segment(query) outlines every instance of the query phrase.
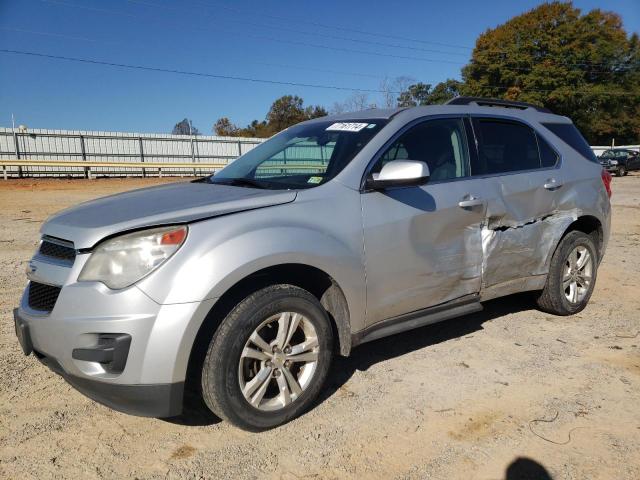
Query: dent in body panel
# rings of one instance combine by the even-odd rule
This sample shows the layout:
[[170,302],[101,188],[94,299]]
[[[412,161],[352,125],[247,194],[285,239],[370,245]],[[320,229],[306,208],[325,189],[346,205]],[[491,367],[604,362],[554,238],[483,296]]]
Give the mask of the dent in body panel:
[[482,287],[486,288],[496,284],[520,278],[547,274],[548,268],[548,260],[565,230],[579,217],[578,210],[566,212],[558,212],[539,218],[529,220],[520,225],[493,227],[489,223],[481,228],[483,258],[482,267]]
[[[422,280],[413,286],[418,296],[423,298],[425,289],[429,291],[431,297],[439,300],[436,304],[463,296],[474,291],[476,287],[470,283],[475,283],[481,274],[482,251],[479,247],[481,239],[479,225],[465,225],[464,216],[456,221],[446,221],[428,216],[420,215],[414,218],[410,225],[411,240],[410,245],[420,260],[412,267],[417,269],[416,277]],[[434,222],[438,223],[437,228]]]
[[[567,228],[583,214],[580,205],[597,202],[597,198],[584,198],[590,196],[585,192],[591,189],[591,181],[573,180],[562,186],[562,170],[553,169],[529,174],[518,174],[516,182],[512,180],[514,175],[495,178],[498,195],[489,203],[485,220],[481,228],[483,258],[482,265],[482,288],[529,277],[543,276],[547,274],[550,260],[556,246]],[[541,180],[548,177],[560,180],[558,188],[550,190],[543,187]],[[597,189],[592,187],[592,196],[597,196]]]
[[477,246],[481,245],[481,231],[478,224],[465,225],[461,230],[459,224],[452,224],[447,228],[443,228],[437,236],[433,238],[434,244],[430,257],[433,261],[432,268],[421,275],[433,277],[429,282],[429,294],[441,302],[446,302],[477,292],[479,280],[482,274],[481,264],[482,266],[483,251]]
[[471,190],[476,194],[481,190],[482,180],[471,179],[467,182],[448,182],[427,184],[423,187],[387,190],[383,192],[369,192],[362,195],[362,205],[367,281],[367,326],[399,315],[437,305],[465,295],[479,293],[482,253],[481,249],[480,226],[485,213],[479,209],[461,209],[457,203]]

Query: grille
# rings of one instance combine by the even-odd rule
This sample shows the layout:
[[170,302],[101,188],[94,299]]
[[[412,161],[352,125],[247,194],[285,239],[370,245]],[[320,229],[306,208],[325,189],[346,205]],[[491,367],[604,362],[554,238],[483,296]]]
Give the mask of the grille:
[[29,307],[35,310],[44,311],[51,311],[56,303],[61,287],[52,286],[35,282],[30,282],[29,286],[28,301]]
[[58,259],[65,260],[71,262],[75,261],[75,250],[72,246],[68,246],[48,240],[44,238],[40,246],[39,253],[44,256],[52,257]]

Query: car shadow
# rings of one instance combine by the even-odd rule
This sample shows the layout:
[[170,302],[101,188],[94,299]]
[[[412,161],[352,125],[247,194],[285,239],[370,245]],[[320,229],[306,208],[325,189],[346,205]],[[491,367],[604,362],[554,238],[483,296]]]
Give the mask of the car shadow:
[[336,356],[328,376],[327,384],[316,403],[319,404],[329,398],[348,381],[355,372],[368,370],[372,365],[404,355],[410,352],[433,346],[446,341],[468,335],[481,330],[484,323],[505,315],[531,309],[533,305],[530,293],[521,293],[485,302],[482,311],[435,324],[429,325],[367,343],[355,348],[349,357]]
[[[352,351],[349,357],[335,356],[327,382],[318,399],[311,408],[315,407],[335,394],[353,375],[357,371],[367,371],[372,365],[453,339],[462,337],[481,330],[484,323],[505,315],[531,309],[533,305],[530,293],[522,293],[496,299],[484,303],[484,310],[454,319],[430,325],[373,341],[360,346]],[[207,426],[220,423],[221,419],[214,415],[206,406],[200,395],[191,388],[186,388],[185,393],[183,413],[179,416],[161,419],[169,423],[186,426]]]

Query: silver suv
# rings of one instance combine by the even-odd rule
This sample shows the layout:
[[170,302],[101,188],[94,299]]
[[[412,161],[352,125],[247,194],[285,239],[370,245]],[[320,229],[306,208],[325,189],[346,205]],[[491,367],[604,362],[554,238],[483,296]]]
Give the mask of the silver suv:
[[213,413],[246,430],[259,431],[285,423],[308,409],[323,387],[333,354],[348,355],[358,344],[483,309],[482,301],[523,291],[533,291],[540,309],[558,315],[571,315],[585,308],[593,290],[610,231],[609,177],[569,119],[528,104],[460,97],[447,105],[388,110],[370,110],[313,120],[288,128],[208,178],[143,189],[99,199],[62,211],[43,224],[41,245],[27,268],[29,282],[15,316],[16,331],[25,354],[33,354],[84,394],[110,407],[136,415],[166,417],[181,414],[186,387],[197,390]]

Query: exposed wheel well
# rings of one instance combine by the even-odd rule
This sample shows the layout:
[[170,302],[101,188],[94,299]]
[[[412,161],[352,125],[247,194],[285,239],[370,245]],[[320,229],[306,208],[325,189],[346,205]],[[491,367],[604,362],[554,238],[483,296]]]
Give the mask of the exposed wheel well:
[[235,284],[220,297],[206,317],[198,332],[191,351],[187,374],[187,382],[194,381],[199,382],[201,367],[211,340],[221,322],[236,305],[250,294],[269,285],[280,284],[288,284],[297,286],[308,291],[317,298],[329,314],[340,354],[345,356],[349,354],[351,347],[351,332],[348,306],[343,292],[333,278],[318,268],[302,264],[282,264],[260,270],[246,277]]
[[597,248],[598,258],[601,259],[603,252],[603,231],[601,222],[595,216],[586,215],[579,218],[571,224],[570,224],[563,236],[572,231],[580,231],[592,237],[592,239]]

